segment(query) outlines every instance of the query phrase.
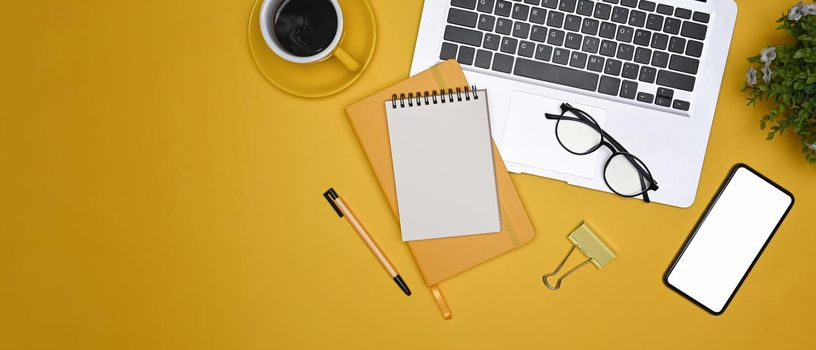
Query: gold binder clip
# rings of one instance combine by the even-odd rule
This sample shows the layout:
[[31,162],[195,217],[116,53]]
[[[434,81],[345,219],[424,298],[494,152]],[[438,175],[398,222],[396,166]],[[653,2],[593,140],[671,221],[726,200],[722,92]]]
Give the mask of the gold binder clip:
[[[586,223],[582,223],[582,225],[572,232],[567,238],[574,244],[566,256],[554,271],[543,276],[543,281],[547,288],[551,290],[557,290],[561,287],[562,280],[591,261],[597,268],[601,269],[616,257],[615,253],[609,248],[607,244],[588,227]],[[571,269],[558,279],[554,287],[548,282],[548,278],[555,275],[560,272],[566,262],[576,247],[585,255],[589,258],[575,267]]]

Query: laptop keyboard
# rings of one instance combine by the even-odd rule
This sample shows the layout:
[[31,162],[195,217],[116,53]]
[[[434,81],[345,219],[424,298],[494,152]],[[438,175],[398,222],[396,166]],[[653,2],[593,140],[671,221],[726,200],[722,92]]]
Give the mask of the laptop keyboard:
[[644,0],[451,0],[439,59],[456,59],[463,65],[547,82],[614,97],[635,104],[648,104],[681,111],[688,111],[708,30],[709,14]]

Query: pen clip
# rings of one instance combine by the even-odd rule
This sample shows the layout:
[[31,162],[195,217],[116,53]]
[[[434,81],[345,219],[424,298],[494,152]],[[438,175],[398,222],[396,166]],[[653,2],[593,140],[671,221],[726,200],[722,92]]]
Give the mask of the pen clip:
[[338,216],[342,218],[344,216],[342,212],[336,204],[334,200],[338,198],[340,198],[339,197],[333,188],[328,189],[323,195],[338,215]]

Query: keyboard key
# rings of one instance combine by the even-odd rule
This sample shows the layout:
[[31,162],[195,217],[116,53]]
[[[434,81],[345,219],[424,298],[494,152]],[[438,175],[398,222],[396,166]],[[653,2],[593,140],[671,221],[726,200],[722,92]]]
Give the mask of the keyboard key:
[[692,22],[687,21],[683,23],[681,34],[682,36],[699,40],[704,40],[706,36],[707,28],[705,25],[700,24]]
[[657,69],[651,67],[643,66],[640,73],[639,78],[640,81],[650,83],[654,83],[656,78],[657,73]]
[[605,74],[615,76],[619,76],[621,72],[622,68],[622,62],[614,59],[607,59],[604,71]]
[[610,57],[614,57],[617,53],[617,43],[607,40],[603,40],[603,41],[600,48],[600,54],[606,56]]
[[533,54],[535,54],[535,43],[528,41],[523,41],[519,43],[519,56],[529,57],[533,57]]
[[580,50],[582,45],[583,38],[582,35],[575,33],[567,33],[565,41],[565,46],[568,48],[576,50]]
[[518,54],[521,56],[528,57],[533,57],[535,50],[535,43],[527,41],[521,41],[519,44],[518,50]]
[[681,18],[686,19],[690,19],[692,14],[692,11],[687,9],[681,8],[676,8],[675,12],[675,16]]
[[653,95],[648,93],[640,92],[639,94],[638,92],[637,99],[638,101],[647,103],[651,104],[653,101],[654,97]]
[[565,15],[565,14],[560,12],[554,11],[549,11],[547,23],[548,26],[555,28],[562,28]]
[[599,30],[600,22],[597,20],[590,18],[584,18],[581,30],[582,33],[590,35],[597,35]]
[[686,40],[682,38],[678,37],[672,37],[668,48],[670,52],[683,54],[685,50]]
[[479,19],[478,28],[481,30],[488,31],[492,32],[493,31],[496,19],[494,16],[486,15],[482,14]]
[[505,37],[501,39],[501,44],[500,51],[506,53],[511,54],[515,54],[518,42],[518,40],[510,37]]
[[498,18],[496,23],[495,32],[500,34],[509,35],[512,31],[512,20],[507,19],[503,18]]
[[617,96],[620,87],[621,79],[614,78],[607,76],[602,76],[600,80],[598,91],[601,93],[614,96]]
[[537,8],[533,8],[530,13],[529,20],[530,22],[538,24],[542,24],[546,23],[546,17],[547,11],[544,9]]
[[634,57],[635,62],[642,64],[648,64],[651,62],[652,54],[652,50],[645,48],[639,47],[638,49],[637,47],[635,54],[635,59]]
[[661,68],[666,68],[668,65],[669,60],[670,56],[667,53],[659,51],[655,51],[652,58],[652,65]]
[[496,71],[507,73],[512,72],[513,62],[513,56],[506,55],[499,53],[494,54],[492,69]]
[[652,38],[652,40],[651,47],[655,49],[664,50],[666,49],[669,43],[669,36],[665,34],[661,33],[655,33]]
[[625,80],[622,84],[620,91],[620,97],[632,100],[634,100],[636,96],[637,92],[638,84],[637,82]]
[[530,7],[526,5],[520,4],[515,4],[513,7],[512,18],[514,19],[526,21],[528,18]]
[[545,42],[547,39],[547,28],[540,26],[534,25],[531,30],[530,39],[539,42]]
[[605,2],[613,4],[618,4],[619,2],[619,0],[602,0]]
[[650,45],[652,33],[648,31],[640,29],[636,30],[634,38],[633,43],[640,46],[648,46]]
[[590,91],[595,91],[597,87],[599,78],[598,74],[577,70],[571,68],[520,58],[519,57],[513,74],[520,76],[572,87]]
[[686,101],[679,100],[675,100],[672,105],[674,109],[682,110],[683,111],[688,111],[690,108],[690,103]]
[[482,47],[492,50],[498,50],[500,43],[500,38],[498,35],[487,33],[485,33],[484,40]]
[[593,14],[594,6],[594,2],[587,0],[579,0],[578,5],[576,11],[579,14],[585,16],[592,16]]
[[582,20],[579,16],[571,15],[567,15],[566,18],[564,25],[564,29],[571,31],[577,32],[580,31],[581,27]]
[[703,48],[703,43],[698,41],[692,40],[688,40],[686,50],[686,55],[699,58],[702,54]]
[[573,51],[570,57],[570,66],[576,68],[583,69],[586,67],[588,56],[587,54],[576,51]]
[[574,12],[576,8],[577,0],[560,0],[559,5],[559,10],[566,12]]
[[662,88],[657,88],[657,96],[670,97],[674,97],[674,90],[670,89]]
[[618,48],[617,57],[618,58],[623,60],[627,60],[631,61],[634,55],[634,53],[635,47],[631,45],[625,44],[619,44]]
[[626,26],[619,26],[617,30],[616,40],[628,43],[632,42],[634,33],[634,28]]
[[[524,0],[524,1],[526,4],[535,5],[535,6],[539,5],[540,1],[541,0]],[[519,0],[515,0],[517,1]]]
[[563,31],[555,29],[550,29],[548,38],[547,42],[552,45],[557,46],[563,46],[564,42],[565,34]]
[[672,55],[670,60],[669,69],[691,74],[696,75],[699,67],[699,60],[683,56],[676,55]]
[[541,2],[541,6],[552,9],[554,9],[558,8],[558,0],[542,0]]
[[616,6],[613,10],[612,12],[611,21],[619,23],[624,24],[628,22],[629,10],[625,8]]
[[492,58],[492,53],[489,51],[480,49],[477,52],[475,60],[475,66],[486,69],[489,69],[490,67],[491,62]]
[[674,18],[666,18],[663,29],[664,32],[675,35],[679,34],[682,25],[682,21],[678,19]]
[[450,8],[447,19],[448,23],[456,24],[473,28],[476,26],[478,19],[477,13],[458,9],[456,8]]
[[656,5],[656,3],[651,1],[641,0],[639,4],[638,8],[642,10],[651,12],[655,11]]
[[609,39],[614,39],[614,38],[616,34],[617,27],[615,24],[608,22],[604,22],[600,24],[599,36]]
[[477,11],[487,13],[492,13],[494,8],[494,0],[478,0],[477,5]]
[[657,93],[658,96],[668,97],[669,98],[673,98],[674,96],[674,91],[670,89],[664,88],[658,88]]
[[549,61],[551,59],[553,48],[552,46],[541,44],[537,44],[536,49],[535,58],[539,60],[545,61]]
[[593,53],[593,54],[598,52],[600,45],[600,39],[594,37],[586,36],[585,35],[583,42],[582,49],[584,52]]
[[468,9],[473,10],[476,6],[476,0],[451,0],[451,5],[454,6]]
[[655,99],[655,104],[666,107],[670,107],[672,99],[670,98],[665,97],[657,95]]
[[646,28],[652,30],[660,31],[663,27],[664,17],[656,14],[650,14],[647,19],[646,24]]
[[620,3],[622,6],[631,7],[633,8],[637,7],[638,1],[639,0],[621,0]]
[[440,55],[440,60],[446,60],[456,58],[457,50],[457,45],[451,43],[445,42],[443,42],[442,45]]
[[555,48],[553,53],[552,62],[564,65],[568,65],[569,59],[570,54],[569,50],[559,48]]
[[498,0],[496,2],[494,14],[495,14],[499,16],[507,17],[511,15],[512,9],[512,5],[509,1]]
[[694,12],[693,16],[693,20],[697,22],[706,23],[708,23],[710,19],[710,15],[706,13],[698,12]]
[[475,49],[471,47],[466,46],[462,46],[459,50],[457,61],[461,64],[468,65],[472,65],[475,54]]
[[628,23],[633,26],[638,27],[643,27],[645,24],[647,16],[648,15],[644,12],[636,10],[632,10],[630,14],[630,17]]
[[696,81],[695,77],[683,74],[665,70],[660,70],[656,82],[658,85],[665,86],[686,91],[692,91],[694,87]]
[[[633,79],[633,80],[638,78],[639,74],[640,67],[638,65],[631,63],[626,62],[628,63],[624,63],[621,75],[625,78],[629,79]],[[634,99],[634,94],[633,97]]]
[[456,42],[473,46],[479,46],[482,42],[482,33],[477,31],[464,28],[447,25],[445,30],[444,37],[445,40]]
[[599,3],[595,6],[595,8],[593,16],[598,19],[607,20],[609,20],[612,12],[612,6],[607,4]]
[[657,7],[657,12],[664,15],[671,15],[674,13],[674,9],[672,6],[663,4],[658,4]]
[[515,37],[525,39],[528,37],[530,29],[530,25],[531,24],[518,21],[514,24],[513,34],[511,34]]
[[604,67],[605,60],[602,57],[593,55],[589,57],[587,67],[590,71],[599,72],[603,71]]

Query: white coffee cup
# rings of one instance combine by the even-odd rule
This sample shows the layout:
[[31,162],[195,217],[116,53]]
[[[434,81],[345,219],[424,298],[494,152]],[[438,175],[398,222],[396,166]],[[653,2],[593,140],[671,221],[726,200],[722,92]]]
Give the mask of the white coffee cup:
[[281,46],[274,31],[273,26],[274,17],[280,4],[287,0],[264,0],[260,13],[260,29],[264,39],[269,48],[280,57],[290,62],[304,64],[324,61],[332,57],[337,58],[349,71],[356,71],[360,68],[360,64],[340,46],[341,40],[344,33],[344,24],[342,12],[337,0],[328,0],[334,7],[337,18],[337,27],[334,38],[326,49],[314,55],[305,57],[293,55]]

